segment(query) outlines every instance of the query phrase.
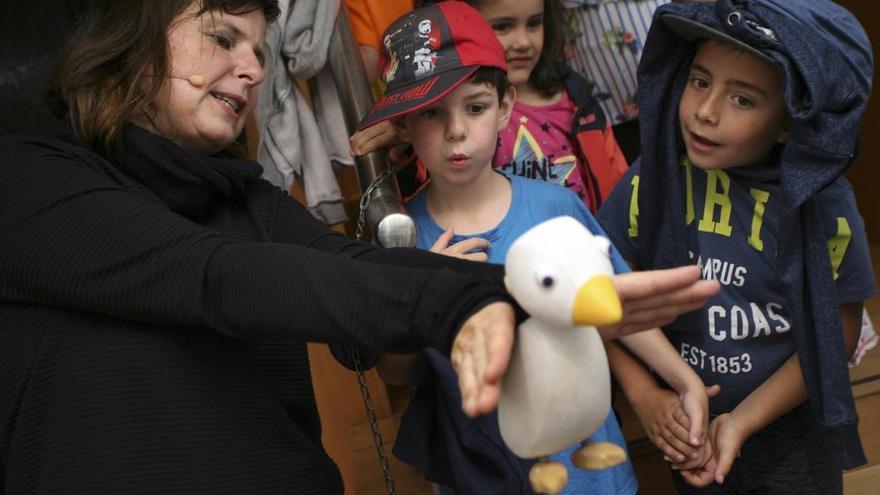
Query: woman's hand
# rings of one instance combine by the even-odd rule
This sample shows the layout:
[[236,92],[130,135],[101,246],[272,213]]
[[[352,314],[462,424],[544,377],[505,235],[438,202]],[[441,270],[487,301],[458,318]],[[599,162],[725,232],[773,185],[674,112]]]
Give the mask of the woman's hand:
[[451,354],[451,361],[458,376],[464,411],[470,418],[493,411],[497,406],[500,396],[501,379],[507,368],[513,347],[515,322],[514,309],[508,302],[495,302],[483,307],[464,322],[453,343]]
[[617,325],[600,328],[600,333],[605,341],[624,336],[639,331],[666,325],[682,314],[702,307],[708,299],[719,291],[720,285],[716,280],[700,280],[700,267],[692,265],[672,269],[641,271],[616,275],[614,279],[617,291],[623,307],[623,318]]
[[487,250],[489,247],[489,242],[482,238],[474,237],[463,240],[451,245],[449,243],[455,234],[451,227],[445,230],[437,239],[430,249],[431,252],[468,260],[482,262],[486,262],[488,258],[487,253],[483,251],[475,252],[471,252],[477,249]]
[[350,138],[351,156],[362,156],[381,148],[390,146],[401,143],[393,126],[390,122],[386,120],[356,133]]

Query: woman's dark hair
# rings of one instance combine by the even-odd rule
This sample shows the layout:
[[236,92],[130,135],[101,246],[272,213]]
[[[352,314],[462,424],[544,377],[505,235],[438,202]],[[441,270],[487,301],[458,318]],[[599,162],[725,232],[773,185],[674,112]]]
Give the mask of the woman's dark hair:
[[49,83],[49,101],[53,114],[60,119],[67,119],[76,137],[82,144],[99,153],[113,155],[120,150],[123,128],[137,117],[154,115],[153,103],[168,73],[168,56],[167,33],[174,19],[195,3],[199,5],[198,16],[210,12],[222,12],[233,15],[241,15],[262,9],[268,23],[274,21],[280,13],[276,0],[97,0],[92,2],[91,8],[81,19],[76,30],[62,51]]
[[[528,83],[544,95],[549,97],[554,95],[561,90],[564,82],[557,67],[564,62],[565,32],[565,23],[563,7],[558,0],[544,0],[544,43],[540,58],[530,75]],[[464,0],[478,10],[493,0]],[[438,0],[416,0],[415,4],[416,8],[437,3]]]

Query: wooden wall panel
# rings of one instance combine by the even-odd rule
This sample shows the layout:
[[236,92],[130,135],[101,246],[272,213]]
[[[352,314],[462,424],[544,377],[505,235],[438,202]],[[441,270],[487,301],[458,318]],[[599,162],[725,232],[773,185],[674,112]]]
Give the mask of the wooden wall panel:
[[[355,466],[354,451],[365,447],[352,441],[356,425],[366,424],[366,412],[355,374],[342,366],[333,358],[327,346],[322,344],[309,344],[309,355],[316,401],[321,420],[322,430],[322,441],[327,452],[340,468],[346,488],[345,495],[355,495],[359,481]],[[391,407],[385,387],[374,370],[369,370],[366,375],[373,405],[379,418],[386,418],[392,415]],[[368,446],[372,449],[372,439],[370,435]],[[378,460],[374,470],[379,471]]]

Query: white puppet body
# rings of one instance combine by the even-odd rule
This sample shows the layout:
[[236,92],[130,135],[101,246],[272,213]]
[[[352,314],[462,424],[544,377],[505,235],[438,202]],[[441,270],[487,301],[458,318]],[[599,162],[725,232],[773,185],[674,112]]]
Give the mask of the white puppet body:
[[[539,321],[531,319],[520,325],[516,347],[504,382],[499,407],[499,425],[504,442],[518,457],[533,458],[557,453],[587,438],[603,424],[610,410],[610,385],[608,367],[603,345],[598,333],[591,327],[561,329],[544,327]],[[589,386],[582,386],[589,379]],[[552,367],[546,364],[552,359]]]
[[607,360],[600,334],[593,325],[607,325],[619,321],[622,311],[612,282],[613,271],[609,256],[610,242],[605,238],[592,235],[581,223],[570,217],[559,217],[536,225],[513,243],[507,255],[505,282],[511,294],[531,316],[519,326],[514,350],[508,370],[503,379],[498,411],[500,432],[507,446],[521,458],[534,458],[557,453],[588,438],[605,421],[610,410],[610,384]]

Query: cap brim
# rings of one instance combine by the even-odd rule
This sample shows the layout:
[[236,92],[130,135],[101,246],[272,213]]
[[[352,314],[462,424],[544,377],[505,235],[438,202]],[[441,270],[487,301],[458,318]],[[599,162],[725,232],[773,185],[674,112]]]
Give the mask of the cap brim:
[[373,107],[358,125],[358,130],[362,130],[378,123],[413,111],[430,104],[440,99],[470,78],[470,77],[480,66],[468,66],[448,70],[431,77],[418,80],[406,85],[389,90],[375,103]]
[[672,14],[663,14],[661,18],[665,25],[680,36],[691,42],[706,39],[713,39],[733,45],[775,66],[779,64],[771,57],[757,49],[725,33],[709,27],[691,19]]

